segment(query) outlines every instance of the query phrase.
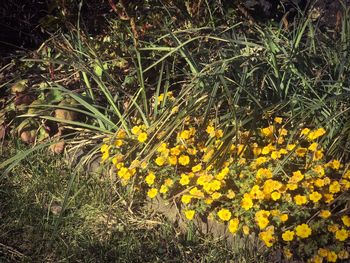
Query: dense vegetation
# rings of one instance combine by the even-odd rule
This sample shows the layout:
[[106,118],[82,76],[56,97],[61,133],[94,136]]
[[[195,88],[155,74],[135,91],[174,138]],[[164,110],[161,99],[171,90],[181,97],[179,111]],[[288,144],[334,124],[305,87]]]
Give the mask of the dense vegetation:
[[[319,2],[298,6],[282,1],[277,5],[266,3],[258,13],[257,1],[144,1],[77,4],[73,1],[57,2],[57,6],[48,11],[40,22],[48,37],[36,50],[8,55],[2,62],[0,137],[3,141],[1,163],[1,200],[6,200],[0,211],[0,218],[4,223],[0,230],[0,249],[4,260],[43,261],[104,261],[191,262],[244,261],[249,262],[307,260],[314,262],[345,260],[349,257],[350,222],[349,199],[350,108],[349,75],[350,28],[349,9],[344,1],[335,12],[335,22],[327,24]],[[148,203],[174,203],[177,227],[170,218],[150,209]],[[224,233],[203,232],[200,226],[204,223],[224,227]]]

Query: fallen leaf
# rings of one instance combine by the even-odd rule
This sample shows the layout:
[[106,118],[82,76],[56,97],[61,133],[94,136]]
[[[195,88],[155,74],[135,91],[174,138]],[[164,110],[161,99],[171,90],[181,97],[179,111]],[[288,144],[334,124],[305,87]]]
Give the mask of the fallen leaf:
[[65,141],[63,140],[61,140],[56,143],[51,145],[50,148],[51,151],[56,154],[61,154],[64,150],[65,145]]
[[25,80],[21,80],[15,83],[11,88],[11,93],[14,94],[18,93],[23,92],[27,89],[28,85],[28,80],[24,79]]
[[29,130],[25,131],[22,131],[20,137],[22,141],[29,144],[34,142],[36,137],[36,130]]

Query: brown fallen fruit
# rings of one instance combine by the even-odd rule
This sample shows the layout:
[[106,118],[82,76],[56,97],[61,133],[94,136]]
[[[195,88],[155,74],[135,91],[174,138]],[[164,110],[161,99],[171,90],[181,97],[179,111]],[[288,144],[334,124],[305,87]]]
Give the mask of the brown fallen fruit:
[[20,135],[21,140],[24,142],[29,144],[34,142],[36,137],[36,130],[28,130],[26,131],[22,131]]
[[61,140],[56,143],[51,145],[50,148],[51,151],[56,154],[61,154],[64,150],[65,145],[65,141],[63,140]]

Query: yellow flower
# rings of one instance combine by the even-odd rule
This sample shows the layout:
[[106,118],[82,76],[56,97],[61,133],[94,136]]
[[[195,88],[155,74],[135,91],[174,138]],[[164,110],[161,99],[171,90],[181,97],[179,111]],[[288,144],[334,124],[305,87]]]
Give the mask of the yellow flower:
[[308,128],[304,128],[301,132],[300,134],[301,136],[306,135],[310,132],[310,129]]
[[158,99],[158,104],[164,100],[164,93],[162,93],[158,96],[157,101]]
[[309,199],[314,202],[317,203],[322,197],[322,196],[319,192],[315,191],[310,194],[309,195]]
[[271,154],[271,158],[274,160],[276,160],[280,158],[281,158],[282,155],[281,154],[279,151],[273,151]]
[[267,155],[268,154],[272,151],[276,149],[275,148],[272,144],[270,144],[264,147],[263,148],[261,152],[263,155]]
[[209,162],[209,161],[214,153],[214,149],[210,149],[206,151],[202,158],[203,162]]
[[152,199],[155,197],[156,197],[157,193],[158,193],[158,189],[154,188],[151,188],[147,193],[148,197]]
[[101,162],[103,162],[109,158],[109,152],[107,151],[103,153],[101,158]]
[[165,185],[168,187],[171,187],[174,183],[172,179],[165,179],[164,184]]
[[345,215],[341,217],[341,219],[344,225],[348,227],[350,227],[350,217],[346,215]]
[[272,137],[273,135],[274,130],[274,126],[270,125],[270,126],[261,129],[261,134],[262,132],[263,136],[268,137]]
[[196,187],[195,187],[191,189],[189,193],[195,198],[202,198],[204,197],[204,193]]
[[314,255],[311,259],[310,263],[322,263],[323,262],[323,258],[318,255]]
[[186,217],[188,220],[192,220],[195,214],[195,211],[193,210],[185,210],[185,212],[184,212]]
[[226,195],[227,198],[229,199],[233,199],[235,196],[235,194],[233,190],[229,189]]
[[174,114],[178,112],[179,108],[178,106],[174,106],[171,110],[171,114]]
[[272,247],[274,242],[275,242],[275,239],[273,235],[274,235],[274,229],[272,226],[271,228],[265,231],[259,233],[259,238],[264,242],[267,247]]
[[117,148],[121,147],[123,144],[123,140],[117,139],[114,144]]
[[187,166],[185,165],[189,164],[190,160],[189,156],[185,155],[181,155],[178,160],[179,164],[184,165],[182,166]]
[[327,255],[327,258],[328,262],[336,262],[337,260],[337,254],[333,251],[329,251]]
[[275,201],[279,199],[280,199],[281,195],[279,192],[277,192],[275,191],[271,193],[271,198]]
[[157,148],[157,152],[164,153],[166,153],[168,149],[167,147],[167,143],[161,143],[161,145]]
[[112,163],[115,165],[119,164],[123,159],[123,155],[115,155],[112,159]]
[[333,233],[334,233],[339,230],[339,225],[337,224],[334,224],[330,225],[327,227],[328,231],[332,232]]
[[287,259],[291,259],[293,256],[292,251],[291,253],[290,249],[284,248],[283,251],[284,255]]
[[190,203],[190,202],[192,198],[192,196],[188,195],[183,195],[181,198],[182,203],[186,204]]
[[260,200],[264,199],[265,195],[260,189],[258,185],[254,185],[251,190],[249,194],[251,198]]
[[181,173],[181,178],[179,182],[181,185],[188,185],[190,181],[189,176],[183,173],[182,175]]
[[147,168],[148,164],[147,162],[142,162],[141,165],[141,169],[145,170]]
[[[278,137],[277,143],[279,144],[283,144],[285,141],[286,140],[282,137]],[[281,153],[281,152],[280,151],[280,153]]]
[[215,129],[212,125],[208,125],[206,129],[206,132],[211,136],[209,137],[214,137],[215,135]]
[[116,138],[118,139],[122,139],[126,138],[127,134],[125,131],[125,130],[122,129],[120,130],[116,133]]
[[153,172],[149,172],[149,173],[146,177],[145,179],[146,183],[150,186],[154,184],[155,176]]
[[288,214],[282,214],[280,215],[280,219],[282,222],[286,222],[288,219]]
[[179,137],[184,140],[185,140],[189,139],[191,134],[189,130],[184,130],[180,133]]
[[206,198],[205,200],[205,204],[211,205],[212,204],[214,200],[210,198]]
[[163,184],[163,186],[162,184],[159,191],[162,195],[163,194],[167,193],[169,189],[168,186],[167,186]]
[[163,166],[165,164],[166,160],[163,156],[158,156],[155,161],[155,163],[159,166]]
[[313,151],[311,152],[315,152],[317,148],[318,145],[319,144],[315,142],[311,144],[308,148],[308,150]]
[[253,206],[253,202],[251,198],[248,194],[244,194],[244,196],[242,200],[241,201],[241,207],[246,210],[248,210],[252,208]]
[[288,231],[285,231],[282,235],[282,239],[285,241],[292,241],[294,238],[294,231],[286,230]]
[[238,218],[234,218],[229,221],[229,225],[228,227],[229,231],[233,234],[237,232],[239,224],[239,220]]
[[295,183],[288,183],[287,185],[287,189],[291,190],[292,191],[297,189],[298,187],[299,186]]
[[220,209],[217,213],[218,217],[222,220],[225,221],[229,221],[231,217],[231,212],[227,209],[224,208]]
[[142,131],[140,126],[134,126],[131,131],[133,133],[131,134],[138,135],[142,132]]
[[339,170],[339,169],[341,165],[340,161],[338,160],[334,160],[332,161],[328,163],[327,162],[327,166],[328,166],[333,169],[335,170]]
[[303,180],[304,179],[304,175],[298,170],[298,171],[293,172],[293,176],[289,179],[289,183],[297,183]]
[[256,174],[256,178],[258,179],[263,178],[268,178],[266,179],[272,178],[272,173],[270,169],[268,168],[259,168]]
[[269,160],[265,157],[260,157],[255,160],[256,165],[260,165],[267,162]]
[[198,172],[202,169],[202,168],[201,164],[199,164],[197,165],[192,167],[192,172],[195,172],[193,173]]
[[291,151],[297,146],[294,144],[288,144],[287,146],[287,150]]
[[324,186],[325,185],[325,181],[322,179],[319,178],[314,181],[314,185],[320,188]]
[[306,238],[310,236],[312,232],[311,228],[306,224],[301,224],[296,227],[296,235],[300,237],[301,238]]
[[299,147],[295,152],[298,157],[304,157],[307,151],[307,149],[302,147]]
[[279,131],[279,135],[282,136],[286,136],[288,134],[288,130],[284,129],[285,128],[280,128]]
[[249,235],[249,231],[250,232],[249,226],[245,225],[242,227],[242,228],[244,235]]
[[215,137],[218,138],[222,138],[223,136],[223,131],[220,129],[215,132]]
[[322,150],[318,150],[314,152],[313,159],[314,161],[318,161],[318,160],[322,159],[323,155],[324,155]]
[[275,123],[281,124],[282,122],[282,118],[280,117],[275,117],[274,120]]
[[140,133],[139,133],[138,137],[138,141],[142,143],[144,143],[147,139],[147,133],[143,132],[142,132]]
[[311,141],[316,139],[320,137],[326,133],[325,129],[324,128],[320,128],[316,130],[311,132],[307,135],[308,139],[311,140]]
[[219,174],[216,175],[215,178],[219,180],[223,180],[229,172],[229,168],[227,167],[223,168],[219,173]]
[[179,148],[180,147],[174,147],[170,149],[171,156],[172,155],[176,156],[180,155],[181,151]]
[[129,172],[128,168],[124,167],[121,167],[117,173],[120,178],[122,178]]
[[211,198],[214,200],[215,200],[219,199],[222,195],[222,194],[218,192],[213,192],[215,193],[211,194]]
[[318,255],[320,255],[322,257],[327,257],[329,251],[327,249],[323,248],[319,248],[318,251]]
[[263,192],[267,195],[273,192],[273,191],[277,191],[277,190],[281,189],[282,185],[282,183],[278,181],[270,179],[269,179],[265,181],[263,187]]
[[187,152],[191,155],[196,155],[197,153],[197,149],[192,147],[189,147],[187,150]]
[[295,195],[297,196],[294,196],[294,200],[297,205],[302,205],[307,203],[307,199],[306,196],[299,195]]
[[331,214],[332,213],[328,210],[321,210],[319,214],[319,216],[325,219],[329,217]]
[[252,152],[253,152],[254,156],[259,156],[261,152],[261,148],[257,146],[259,145],[256,143],[255,143],[251,146]]
[[329,188],[329,192],[332,193],[336,193],[340,192],[340,186],[339,182],[335,181],[334,181],[330,184]]
[[320,165],[316,165],[318,166],[315,166],[312,170],[316,173],[321,177],[323,177],[325,175],[325,171],[323,167]]
[[110,147],[108,144],[103,144],[100,149],[101,153],[103,153],[107,151],[109,151]]
[[340,229],[342,230],[337,230],[335,233],[335,238],[340,241],[345,241],[348,237],[348,233],[346,229]]
[[176,165],[177,163],[177,157],[175,156],[169,156],[168,159],[169,164],[172,165]]
[[255,213],[255,220],[258,225],[260,229],[262,229],[266,228],[269,223],[269,221],[268,217],[270,214],[270,212],[265,210],[260,210]]

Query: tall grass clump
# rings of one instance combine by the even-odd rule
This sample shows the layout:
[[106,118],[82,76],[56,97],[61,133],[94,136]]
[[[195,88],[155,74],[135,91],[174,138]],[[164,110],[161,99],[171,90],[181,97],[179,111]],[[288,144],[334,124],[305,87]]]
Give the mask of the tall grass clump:
[[[159,7],[158,13],[163,15],[162,26],[154,24],[148,35],[137,34],[136,25],[110,20],[108,33],[102,37],[90,37],[78,26],[76,33],[55,35],[38,50],[39,58],[22,58],[21,63],[42,70],[42,75],[33,80],[32,88],[38,99],[20,111],[18,119],[28,121],[34,130],[58,130],[57,136],[68,142],[64,135],[75,143],[73,149],[81,148],[84,153],[80,165],[88,164],[96,155],[101,156],[100,166],[110,167],[120,191],[131,194],[131,198],[152,199],[158,196],[178,203],[182,214],[190,221],[197,215],[226,224],[229,231],[235,235],[249,235],[254,232],[265,246],[274,250],[283,250],[285,259],[310,260],[317,262],[325,258],[329,261],[348,258],[349,217],[347,208],[349,183],[349,90],[348,86],[350,21],[348,17],[348,9],[344,6],[341,29],[336,40],[326,33],[306,14],[297,18],[288,30],[275,24],[249,26],[230,18],[226,25],[212,15],[219,10],[208,5],[204,10],[205,17],[193,25],[170,20],[173,10],[167,5]],[[32,149],[1,164],[0,168],[10,169],[33,150]]]

